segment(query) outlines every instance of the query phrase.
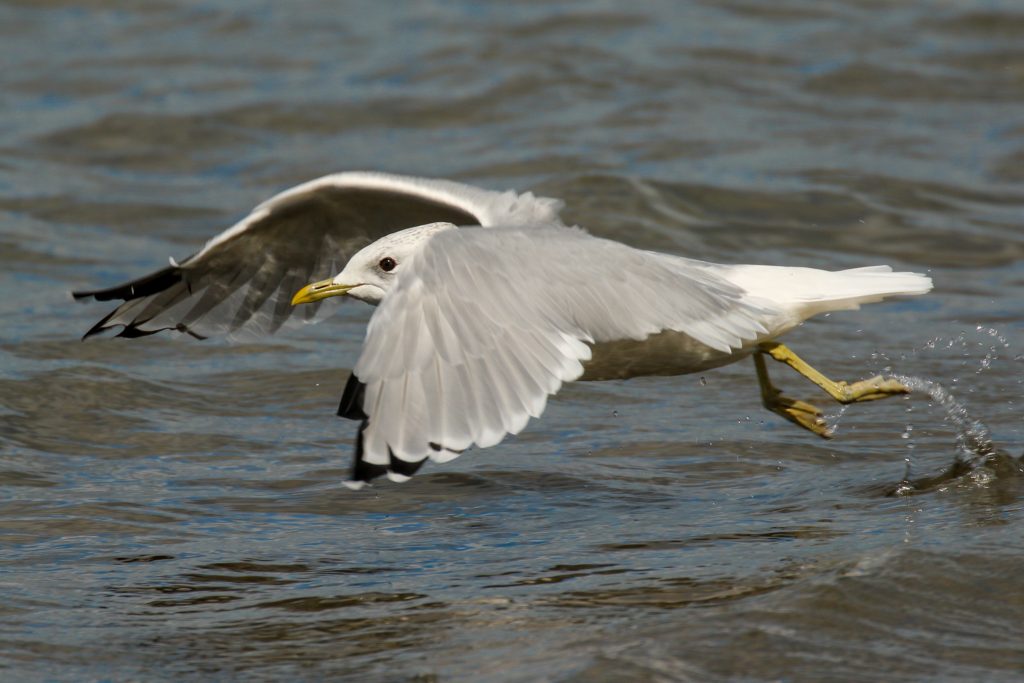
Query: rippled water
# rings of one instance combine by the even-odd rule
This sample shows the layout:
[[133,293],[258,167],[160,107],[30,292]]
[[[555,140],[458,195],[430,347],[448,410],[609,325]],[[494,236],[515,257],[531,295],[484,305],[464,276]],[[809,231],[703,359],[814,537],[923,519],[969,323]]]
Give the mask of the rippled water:
[[[0,245],[0,531],[3,535],[0,674],[8,680],[696,680],[1019,680],[1024,668],[1021,431],[1024,329],[1024,12],[1018,2],[847,2],[443,3],[8,0],[0,3]],[[78,341],[105,308],[72,304],[69,290],[113,284],[185,255],[264,198],[298,181],[345,169],[373,169],[452,178],[564,197],[570,219],[601,235],[710,260],[843,267],[881,263],[931,272],[935,293],[820,319],[786,337],[795,349],[836,377],[865,377],[886,369],[944,387],[971,419],[957,424],[936,393],[829,410],[838,438],[817,441],[761,409],[749,362],[698,376],[570,386],[522,436],[425,471],[411,482],[354,493],[343,488],[355,425],[332,417],[338,395],[359,347],[369,308],[347,304],[326,324],[243,344],[171,338]],[[964,437],[979,420],[990,450]],[[781,385],[798,395],[802,380],[774,371]]]

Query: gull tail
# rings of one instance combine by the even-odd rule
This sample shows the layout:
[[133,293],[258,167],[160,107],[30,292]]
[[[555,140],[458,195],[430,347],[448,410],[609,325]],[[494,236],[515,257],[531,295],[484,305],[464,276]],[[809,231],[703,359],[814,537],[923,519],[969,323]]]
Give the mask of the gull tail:
[[806,317],[832,311],[857,309],[863,304],[874,303],[893,296],[917,296],[929,292],[933,286],[931,278],[922,274],[910,272],[893,272],[890,266],[870,266],[835,272],[812,271],[820,276],[813,278],[813,283],[818,285],[819,289],[805,292],[804,297],[798,297],[797,301],[801,304],[801,313]]
[[857,309],[863,304],[878,302],[893,296],[914,296],[928,293],[932,288],[932,279],[926,275],[910,272],[893,272],[890,266],[871,266],[833,272],[808,268],[745,265],[733,267],[728,279],[742,287],[755,297],[768,300],[801,320],[826,312]]

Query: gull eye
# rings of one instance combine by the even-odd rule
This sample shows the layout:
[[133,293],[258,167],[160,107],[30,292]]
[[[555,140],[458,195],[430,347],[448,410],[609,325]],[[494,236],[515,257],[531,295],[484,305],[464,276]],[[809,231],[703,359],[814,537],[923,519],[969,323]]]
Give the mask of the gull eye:
[[397,263],[392,257],[386,257],[381,259],[378,265],[383,271],[388,272],[392,271],[396,267]]

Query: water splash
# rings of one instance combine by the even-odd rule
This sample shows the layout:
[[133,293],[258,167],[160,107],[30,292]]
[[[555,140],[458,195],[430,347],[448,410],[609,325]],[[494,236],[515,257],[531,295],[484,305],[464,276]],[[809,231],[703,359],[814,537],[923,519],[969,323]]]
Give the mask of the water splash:
[[[934,380],[894,372],[894,367],[931,355],[952,356],[963,370],[948,381],[952,388],[970,394],[976,392],[970,381],[972,375],[978,376],[991,371],[1001,363],[1024,361],[1024,354],[1015,354],[1007,337],[996,328],[977,324],[950,337],[942,336],[931,338],[909,352],[891,356],[883,352],[870,353],[870,359],[882,365],[879,374],[902,381],[916,395],[924,394],[930,399],[929,406],[938,405],[946,414],[945,421],[956,431],[955,456],[952,463],[941,473],[912,477],[915,449],[914,400],[906,403],[906,420],[901,435],[906,447],[904,476],[898,484],[884,489],[886,495],[910,495],[940,488],[963,477],[969,478],[973,483],[986,487],[997,482],[1015,480],[1024,475],[1024,456],[1014,457],[996,445],[989,426],[969,414],[967,407],[945,386]],[[1024,376],[1016,382],[1024,384]]]
[[[989,428],[982,422],[970,416],[965,406],[944,386],[933,380],[895,373],[892,366],[894,359],[883,353],[872,353],[871,358],[887,362],[882,374],[894,377],[905,384],[914,392],[927,394],[933,403],[945,409],[948,422],[956,429],[957,459],[967,463],[977,464],[996,451]],[[967,369],[974,363],[973,374],[978,375],[991,371],[997,361],[1012,357],[1010,340],[996,328],[978,324],[951,337],[937,336],[928,340],[920,347],[907,354],[902,354],[895,360],[902,361],[934,353],[951,352],[960,356],[960,366]],[[908,414],[908,421],[901,436],[906,439],[908,450],[914,450],[913,427]],[[959,386],[963,377],[953,377],[949,383]],[[973,393],[974,389],[967,386],[966,393]],[[913,413],[913,407],[908,406],[907,413]],[[1020,355],[1012,360],[1021,360]]]
[[[886,495],[907,496],[934,490],[966,476],[976,484],[986,486],[1001,476],[1018,475],[1024,474],[1024,457],[1018,460],[996,447],[992,439],[990,429],[981,421],[971,417],[966,408],[949,390],[933,380],[908,375],[892,374],[894,378],[902,382],[915,393],[925,393],[931,400],[930,405],[938,405],[946,411],[946,422],[953,424],[956,434],[956,454],[952,463],[940,473],[916,477],[912,477],[913,450],[915,446],[913,438],[913,425],[908,422],[902,435],[907,441],[908,454],[905,458],[905,469],[903,477],[894,487],[885,489]],[[907,412],[912,413],[914,409],[908,405]]]
[[893,359],[883,353],[872,354],[872,359],[887,362],[883,373],[904,383],[915,393],[928,395],[931,405],[938,405],[946,414],[946,422],[954,428],[956,453],[953,463],[938,475],[910,478],[915,446],[912,403],[907,403],[907,421],[901,436],[906,442],[905,472],[903,479],[889,495],[907,495],[932,489],[967,475],[977,484],[986,485],[1003,475],[1024,475],[1024,458],[1014,458],[996,446],[988,425],[970,415],[966,407],[948,388],[933,380],[893,372],[893,364],[926,355],[952,353],[959,357],[959,365],[965,371],[949,381],[954,388],[961,388],[969,394],[974,393],[974,388],[961,381],[969,378],[971,368],[975,376],[991,371],[998,361],[1006,360],[1021,361],[1024,356],[1013,356],[1010,341],[996,328],[977,324],[973,329],[963,330],[951,337],[940,336],[929,339],[919,348]]
[[[996,451],[991,435],[991,430],[981,421],[970,416],[967,409],[947,388],[932,380],[908,375],[894,374],[893,377],[903,383],[914,392],[926,393],[932,402],[945,410],[947,421],[952,424],[956,432],[957,458],[969,464],[979,464]],[[902,437],[911,440],[913,426],[908,424]],[[913,447],[912,440],[907,443],[909,448]]]

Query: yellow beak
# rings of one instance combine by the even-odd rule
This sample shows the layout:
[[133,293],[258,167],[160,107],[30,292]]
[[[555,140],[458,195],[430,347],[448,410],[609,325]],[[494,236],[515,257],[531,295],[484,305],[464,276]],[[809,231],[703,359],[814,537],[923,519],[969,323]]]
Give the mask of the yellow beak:
[[335,284],[332,279],[327,279],[310,284],[299,290],[293,297],[291,301],[292,305],[311,303],[327,298],[346,294],[349,290],[354,288],[357,285],[347,285]]

